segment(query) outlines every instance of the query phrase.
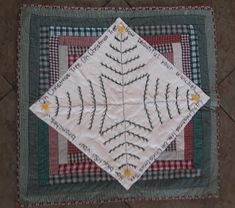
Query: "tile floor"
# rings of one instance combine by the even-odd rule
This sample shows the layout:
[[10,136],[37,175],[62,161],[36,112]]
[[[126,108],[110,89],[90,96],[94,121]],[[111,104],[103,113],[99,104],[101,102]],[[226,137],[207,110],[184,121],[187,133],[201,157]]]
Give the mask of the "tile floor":
[[204,208],[208,207],[221,208],[230,208],[235,207],[235,163],[233,160],[235,156],[235,110],[234,106],[235,102],[235,60],[234,56],[235,52],[235,24],[233,24],[235,19],[235,1],[233,0],[171,0],[66,0],[8,0],[6,1],[0,0],[0,41],[1,45],[0,56],[0,128],[1,135],[0,142],[0,208],[11,208],[16,207],[16,108],[17,104],[16,97],[16,75],[15,71],[16,65],[16,55],[17,17],[20,4],[25,3],[34,3],[79,6],[94,6],[99,7],[103,6],[114,7],[158,6],[195,5],[209,5],[214,7],[216,14],[216,24],[218,67],[218,86],[221,98],[221,102],[219,110],[220,114],[220,146],[221,144],[220,153],[221,181],[220,198],[216,199],[200,200],[167,201],[119,203],[79,206],[85,208],[91,207],[98,208],[151,208],[155,207],[160,208]]

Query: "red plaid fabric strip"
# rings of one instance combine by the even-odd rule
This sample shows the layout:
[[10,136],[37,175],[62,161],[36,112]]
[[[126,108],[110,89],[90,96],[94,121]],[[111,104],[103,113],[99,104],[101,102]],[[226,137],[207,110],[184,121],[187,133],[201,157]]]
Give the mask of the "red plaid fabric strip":
[[69,55],[68,58],[68,62],[69,66],[67,67],[69,67],[81,56],[74,54],[73,55]]
[[101,170],[102,169],[93,162],[88,163],[90,162],[86,163],[72,164],[65,164],[59,165],[59,174],[73,173],[80,172],[100,172]]
[[[83,163],[64,164],[59,165],[59,174],[64,174],[80,172],[100,172],[101,170],[101,168],[93,162],[81,162]],[[192,169],[192,160],[169,160],[170,161],[164,160],[166,161],[155,161],[149,168],[149,170],[171,170],[188,169]]]
[[179,160],[174,160],[176,161],[170,160],[168,161],[155,161],[149,168],[149,170],[172,170],[187,169],[191,169],[192,167],[192,161],[190,160],[183,161]]
[[60,36],[59,39],[59,45],[74,46],[85,47],[90,46],[99,38],[97,37],[82,37],[66,36]]
[[80,153],[81,151],[74,145],[70,142],[68,140],[68,154],[72,153],[70,154],[75,153]]
[[145,36],[143,37],[144,39],[145,40],[152,45],[153,44],[161,44],[168,43],[166,44],[171,43],[179,43],[181,40],[181,35],[179,34],[174,34],[172,35],[163,35],[149,36]]

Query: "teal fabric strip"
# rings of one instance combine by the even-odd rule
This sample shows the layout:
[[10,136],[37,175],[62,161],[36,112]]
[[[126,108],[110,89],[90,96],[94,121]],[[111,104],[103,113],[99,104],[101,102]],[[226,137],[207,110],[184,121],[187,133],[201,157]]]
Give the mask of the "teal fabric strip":
[[[208,145],[205,141],[205,154],[210,148],[210,141],[212,141],[212,148],[208,155],[204,158],[206,162],[210,163],[212,161],[214,167],[208,166],[204,167],[206,182],[203,178],[192,180],[179,180],[160,182],[138,182],[130,191],[126,192],[116,183],[98,183],[92,184],[88,183],[79,187],[69,185],[48,187],[44,188],[31,183],[27,190],[30,194],[26,196],[24,187],[21,187],[22,195],[21,195],[25,200],[33,202],[43,202],[75,200],[82,201],[91,201],[96,200],[100,201],[104,200],[121,199],[140,198],[144,197],[151,198],[172,197],[188,195],[195,196],[205,194],[213,194],[217,191],[216,180],[216,161],[217,157],[215,152],[216,144],[215,140],[216,134],[216,128],[212,129],[210,123],[215,127],[216,118],[210,116],[215,114],[211,114],[206,111],[205,111],[205,117],[208,121],[208,126],[204,125],[203,129],[208,132]],[[152,14],[155,18],[149,18],[148,21],[153,21],[155,24],[163,22],[166,24],[180,22],[180,24],[184,24],[185,22],[198,23],[201,30],[205,30],[206,26],[206,33],[207,41],[203,37],[204,45],[199,49],[200,53],[200,64],[202,67],[202,75],[208,73],[208,66],[204,68],[202,62],[204,61],[210,63],[209,68],[214,64],[214,60],[205,59],[201,60],[201,50],[204,51],[213,51],[213,41],[211,16],[209,11],[195,10],[187,10],[187,19],[183,15],[176,17],[171,14],[184,14],[184,10],[175,11],[173,10],[164,13],[160,12],[154,15],[152,12],[129,12],[118,12],[114,11],[110,12],[106,12],[92,11],[92,13],[77,12],[77,13],[66,11],[62,10],[36,9],[29,9],[25,11],[24,16],[26,18],[24,23],[30,19],[31,12],[38,12],[44,15],[51,14],[49,15],[74,16],[84,15],[84,17],[91,16],[96,19],[96,23],[101,24],[101,21],[108,25],[116,16],[147,16]],[[75,20],[64,18],[63,20],[69,24],[90,24],[90,20],[85,21],[81,18]],[[28,158],[24,152],[28,150],[23,148],[21,150],[25,156],[21,158],[21,164],[27,165]],[[142,24],[147,20],[142,17],[140,18],[133,18],[128,21],[124,19],[129,25],[134,19]],[[209,88],[205,86],[208,90],[212,90],[212,94],[216,94],[213,90],[216,86],[212,84],[215,80],[209,83],[206,75],[205,83],[211,84]],[[49,20],[62,23],[62,19],[63,18],[57,17],[55,21],[52,17],[44,18],[44,22],[48,21],[50,24]],[[105,21],[96,17],[106,15],[111,16],[111,20]],[[213,79],[214,67],[209,72],[210,80]],[[216,101],[212,95],[212,102],[206,106],[210,108]],[[27,25],[22,25],[22,31],[27,30]],[[158,15],[162,15],[165,14],[169,16],[156,18]],[[201,16],[202,18],[201,24],[196,21]],[[25,96],[24,103],[27,99],[27,93],[22,95]],[[24,46],[26,51],[28,47],[22,44],[22,48]],[[23,59],[27,59],[27,54],[24,55]],[[27,81],[27,77],[21,77],[26,79],[20,81]],[[23,146],[25,141],[21,136]],[[206,25],[204,25],[204,16],[206,21]],[[26,180],[22,176],[22,171],[21,174],[21,179]],[[211,48],[208,48],[208,40]],[[194,16],[189,16],[192,14],[198,14]],[[30,162],[29,164],[30,168],[32,165]],[[27,85],[23,92],[27,89]],[[180,189],[176,187],[183,187]],[[212,35],[212,40],[210,39]]]
[[48,184],[49,178],[49,162],[48,157],[49,159],[48,146],[48,125],[44,122],[40,120],[36,119],[38,120],[38,159],[38,178],[39,182],[37,182],[41,185],[45,185]]
[[200,169],[202,168],[202,157],[203,141],[202,124],[204,121],[202,119],[202,112],[200,111],[196,113],[196,114],[193,118],[193,151],[193,166]]

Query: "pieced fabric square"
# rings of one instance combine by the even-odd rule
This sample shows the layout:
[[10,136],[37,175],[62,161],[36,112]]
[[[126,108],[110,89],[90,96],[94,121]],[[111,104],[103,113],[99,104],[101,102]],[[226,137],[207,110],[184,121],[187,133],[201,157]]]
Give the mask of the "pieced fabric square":
[[[53,128],[75,146],[128,190],[144,173],[154,161],[162,155],[164,151],[181,132],[197,111],[210,99],[199,87],[183,74],[182,69],[178,69],[120,19],[119,17],[89,48],[68,70],[66,64],[62,64],[64,73],[39,100],[30,107],[31,111]],[[170,52],[166,54],[171,57]]]

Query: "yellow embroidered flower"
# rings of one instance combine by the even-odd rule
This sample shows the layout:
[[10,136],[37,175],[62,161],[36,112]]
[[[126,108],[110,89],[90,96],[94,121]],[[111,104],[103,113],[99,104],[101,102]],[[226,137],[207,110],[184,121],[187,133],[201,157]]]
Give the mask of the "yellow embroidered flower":
[[42,110],[47,111],[48,111],[49,107],[49,102],[45,102],[41,104],[41,106]]
[[124,176],[127,177],[133,176],[132,175],[132,173],[130,169],[128,167],[124,172]]
[[200,100],[200,96],[196,94],[193,94],[192,97],[192,101],[195,101],[193,102],[198,103]]
[[124,33],[126,31],[124,25],[120,24],[119,26],[118,24],[118,29],[117,29],[119,33]]

